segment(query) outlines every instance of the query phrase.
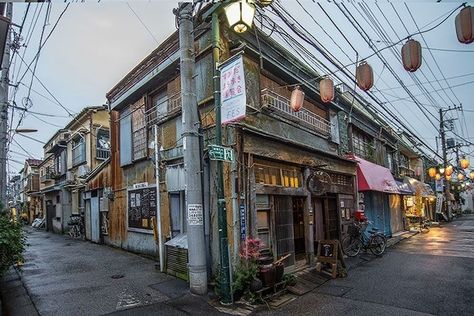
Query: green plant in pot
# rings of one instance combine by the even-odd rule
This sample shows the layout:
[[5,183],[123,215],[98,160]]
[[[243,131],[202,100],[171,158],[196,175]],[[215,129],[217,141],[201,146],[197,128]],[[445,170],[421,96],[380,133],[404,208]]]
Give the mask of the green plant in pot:
[[246,295],[248,294],[256,292],[262,288],[262,282],[257,278],[259,270],[258,261],[260,254],[259,250],[262,242],[258,239],[248,238],[242,243],[239,253],[240,262],[239,262],[234,273],[233,286],[234,300],[242,296],[255,297],[254,295]]

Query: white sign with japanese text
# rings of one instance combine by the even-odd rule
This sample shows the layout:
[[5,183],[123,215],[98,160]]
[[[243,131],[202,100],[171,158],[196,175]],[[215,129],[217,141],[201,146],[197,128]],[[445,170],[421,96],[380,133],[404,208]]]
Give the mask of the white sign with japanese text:
[[239,57],[223,64],[220,69],[221,102],[221,124],[226,124],[244,118],[246,114],[246,97],[245,78],[243,62],[243,57],[239,55]]

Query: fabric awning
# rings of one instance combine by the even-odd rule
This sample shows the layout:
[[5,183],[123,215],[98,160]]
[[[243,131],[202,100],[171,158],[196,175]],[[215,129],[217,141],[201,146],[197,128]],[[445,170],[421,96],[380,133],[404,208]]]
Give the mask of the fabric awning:
[[408,184],[415,195],[419,195],[423,197],[427,197],[432,196],[434,195],[433,191],[430,186],[416,179],[408,177],[405,177],[405,178],[404,182]]
[[400,181],[395,180],[400,193],[400,194],[405,195],[413,195],[416,193],[412,191],[411,187],[407,183]]
[[399,190],[395,180],[389,169],[363,159],[356,156],[351,156],[357,163],[357,171],[358,191],[376,191],[388,193],[393,193],[398,194]]

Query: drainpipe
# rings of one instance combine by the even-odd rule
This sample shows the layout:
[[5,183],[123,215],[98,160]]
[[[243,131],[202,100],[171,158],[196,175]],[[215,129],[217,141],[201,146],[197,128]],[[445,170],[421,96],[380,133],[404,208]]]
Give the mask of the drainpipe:
[[154,138],[154,147],[155,167],[156,189],[157,190],[156,199],[156,221],[158,233],[158,248],[159,252],[160,272],[164,272],[164,266],[163,245],[162,234],[161,213],[161,209],[160,186],[159,172],[160,160],[160,147],[158,144],[158,128],[156,124],[153,126]]

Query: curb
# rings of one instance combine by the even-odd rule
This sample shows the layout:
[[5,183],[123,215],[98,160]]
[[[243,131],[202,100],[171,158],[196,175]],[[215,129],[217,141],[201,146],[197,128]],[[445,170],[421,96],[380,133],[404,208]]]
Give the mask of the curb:
[[398,236],[394,237],[391,238],[387,240],[387,248],[389,248],[397,244],[401,241],[412,237],[418,234],[419,232],[417,231],[415,232],[407,232]]
[[0,291],[1,311],[3,315],[11,316],[22,315],[35,316],[39,314],[33,302],[30,297],[26,288],[17,269],[12,266],[0,281]]

